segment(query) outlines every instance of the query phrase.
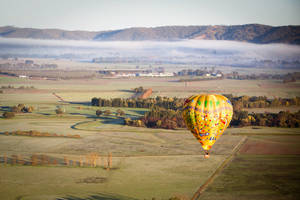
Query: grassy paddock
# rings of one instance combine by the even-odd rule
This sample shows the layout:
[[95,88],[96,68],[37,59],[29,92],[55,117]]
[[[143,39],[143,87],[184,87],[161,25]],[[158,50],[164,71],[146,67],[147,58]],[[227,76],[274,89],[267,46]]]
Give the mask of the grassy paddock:
[[300,195],[300,187],[299,183],[300,177],[300,155],[238,155],[233,161],[206,190],[200,198],[202,200],[214,200],[212,199],[227,200],[238,199],[243,200],[256,199],[267,200],[271,199],[276,200],[291,199],[299,199]]
[[[87,167],[27,166],[0,165],[0,199],[53,200],[65,199],[71,200],[88,199],[142,199],[167,199],[176,194],[189,197],[209,178],[245,135],[251,136],[251,141],[263,143],[270,137],[270,144],[278,143],[276,136],[288,135],[292,138],[283,138],[287,143],[284,147],[291,146],[298,149],[298,142],[291,144],[295,138],[299,138],[300,129],[274,128],[259,127],[229,128],[215,144],[212,149],[210,159],[204,160],[200,145],[190,132],[184,129],[172,130],[139,128],[121,125],[122,119],[113,115],[118,108],[104,108],[88,106],[92,97],[128,97],[132,95],[131,89],[141,86],[154,89],[153,98],[157,95],[173,97],[186,97],[191,94],[204,92],[219,93],[232,93],[236,95],[259,95],[271,97],[291,97],[299,95],[299,82],[286,84],[271,80],[248,81],[232,80],[192,82],[186,84],[177,82],[177,78],[100,79],[82,80],[61,80],[57,81],[33,80],[0,77],[0,86],[10,84],[16,87],[23,85],[34,86],[35,90],[23,90],[5,91],[0,96],[1,115],[8,107],[21,103],[36,108],[32,113],[19,113],[12,119],[6,119],[0,118],[0,132],[22,130],[36,130],[42,132],[65,134],[79,134],[82,139],[55,138],[19,137],[0,135],[0,155],[18,155],[29,156],[35,154],[41,154],[61,159],[65,156],[78,160],[79,156],[94,152],[105,155],[112,151],[114,170],[107,171],[100,167],[96,168]],[[278,155],[258,155],[244,154],[239,156],[224,171],[208,189],[204,194],[203,199],[293,199],[299,190],[299,156],[291,155],[282,156]],[[148,109],[120,108],[126,112],[126,117],[136,118],[143,115]],[[95,113],[97,109],[105,110],[109,109],[114,113],[109,116],[96,117]],[[55,111],[57,106],[62,106],[67,112],[61,116],[56,116]],[[53,92],[62,97],[65,103],[52,94]]]
[[[224,156],[213,156],[210,160],[206,160],[201,156],[152,156],[148,157],[131,157],[113,158],[113,168],[109,171],[99,168],[50,167],[12,166],[1,166],[0,169],[1,178],[0,183],[0,195],[1,199],[15,199],[20,196],[24,200],[65,198],[69,196],[80,197],[82,198],[103,193],[117,195],[139,199],[150,199],[153,197],[160,199],[167,199],[172,196],[179,194],[189,197],[191,197],[199,185],[201,185],[224,159]],[[104,182],[96,183],[86,183],[84,180],[92,177],[101,177]]]

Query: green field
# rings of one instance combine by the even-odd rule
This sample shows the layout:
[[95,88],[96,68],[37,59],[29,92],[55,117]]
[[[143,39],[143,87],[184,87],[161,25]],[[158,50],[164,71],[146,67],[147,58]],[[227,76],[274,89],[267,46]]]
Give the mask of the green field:
[[218,199],[222,200],[241,199],[241,200],[256,199],[268,200],[271,199],[277,200],[290,199],[299,199],[300,195],[300,187],[299,183],[300,177],[300,156],[298,155],[237,155],[231,163],[207,189],[200,198],[202,200],[207,200]]
[[[216,166],[223,160],[223,156],[215,156],[210,160],[204,160],[203,156],[148,156],[144,157],[114,157],[113,160],[116,169],[108,171],[101,168],[58,167],[42,167],[20,166],[0,166],[1,180],[1,195],[2,199],[14,199],[21,195],[23,199],[53,199],[71,196],[78,197],[85,197],[102,194],[111,194],[118,195],[134,199],[150,199],[153,197],[157,197],[166,199],[174,195],[179,194],[187,196],[191,196],[196,189],[200,185],[209,177],[210,173],[214,171]],[[86,183],[80,181],[90,177],[100,177],[105,180],[100,183]]]
[[[88,106],[92,97],[111,98],[117,97],[126,98],[132,96],[131,89],[140,86],[153,88],[153,98],[157,95],[184,97],[194,93],[208,92],[274,96],[289,97],[299,95],[298,83],[289,83],[290,88],[275,81],[259,81],[261,86],[257,86],[257,81],[244,81],[232,80],[192,82],[185,87],[184,83],[177,82],[174,78],[101,79],[85,80],[62,80],[58,81],[30,80],[0,77],[0,86],[12,85],[16,87],[25,86],[34,86],[36,90],[5,90],[0,96],[0,115],[12,106],[22,103],[35,108],[33,113],[20,113],[11,119],[0,118],[0,199],[15,200],[33,200],[37,199],[54,200],[62,199],[66,200],[99,199],[157,199],[166,200],[173,196],[190,199],[193,195],[232,154],[236,146],[247,136],[247,141],[241,148],[241,152],[235,156],[201,195],[199,199],[296,199],[299,189],[299,176],[294,174],[299,174],[299,140],[300,129],[256,127],[234,128],[229,128],[213,147],[210,159],[204,159],[200,145],[188,131],[184,129],[173,130],[138,128],[123,125],[123,117],[116,117],[115,113],[118,108],[101,108],[101,110],[112,110],[112,115],[97,117],[95,113],[98,107]],[[58,165],[31,166],[27,165],[12,165],[12,155],[20,155],[28,162],[33,154],[46,155],[59,161]],[[5,136],[4,131],[26,131],[33,130],[66,135],[71,134],[78,134],[82,138],[11,136]],[[88,166],[78,167],[80,157],[95,152],[100,155],[97,168]],[[126,113],[124,117],[137,118],[143,115],[148,109],[126,108],[121,108]],[[262,148],[266,145],[269,149],[280,147],[279,153],[269,155],[271,151],[255,152],[255,144]],[[106,171],[105,165],[108,153],[112,153],[112,170]],[[64,166],[62,163],[65,156],[76,163],[76,166]],[[55,110],[57,106],[63,107],[66,112],[60,116],[56,115]],[[4,164],[4,154],[9,158],[9,162]],[[65,100],[62,101],[52,94],[53,92]],[[238,89],[242,83],[244,88]],[[270,90],[274,86],[277,91]],[[286,153],[280,155],[281,150]]]

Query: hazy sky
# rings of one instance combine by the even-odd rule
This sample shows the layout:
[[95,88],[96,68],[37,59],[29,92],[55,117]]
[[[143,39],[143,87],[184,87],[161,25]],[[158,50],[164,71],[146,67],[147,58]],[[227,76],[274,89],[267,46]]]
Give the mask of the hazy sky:
[[11,25],[21,27],[44,28],[57,28],[71,30],[92,30],[97,31],[101,30],[118,29],[132,27],[149,27],[169,25],[231,25],[253,23],[265,24],[278,26],[281,25],[300,25],[300,0],[0,0],[0,26]]

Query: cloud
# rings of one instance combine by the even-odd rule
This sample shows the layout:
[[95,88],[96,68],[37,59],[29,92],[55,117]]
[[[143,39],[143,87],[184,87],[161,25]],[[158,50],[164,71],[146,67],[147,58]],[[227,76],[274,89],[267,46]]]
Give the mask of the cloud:
[[49,57],[64,57],[71,56],[80,60],[83,59],[88,60],[97,57],[109,57],[113,56],[126,57],[156,57],[156,59],[164,59],[171,58],[177,60],[187,62],[191,61],[196,62],[206,61],[221,63],[225,60],[229,63],[244,63],[250,60],[300,60],[300,46],[283,44],[255,44],[243,42],[210,40],[185,40],[166,42],[168,41],[104,41],[81,41],[59,40],[16,39],[11,38],[0,38],[0,55],[30,56]]

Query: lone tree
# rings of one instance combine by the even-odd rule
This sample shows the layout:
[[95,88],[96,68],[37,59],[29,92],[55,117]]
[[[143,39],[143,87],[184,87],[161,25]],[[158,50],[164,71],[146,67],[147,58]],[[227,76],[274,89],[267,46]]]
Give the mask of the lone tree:
[[15,117],[15,114],[12,112],[4,112],[3,115],[4,118],[9,119]]
[[57,115],[61,115],[65,112],[64,109],[63,109],[59,107],[59,109],[58,107],[55,111]]
[[21,111],[26,113],[30,113],[33,112],[34,108],[32,106],[28,106],[28,107],[21,108],[23,109]]
[[30,113],[34,111],[34,107],[32,106],[28,106],[27,108],[27,112],[29,112]]
[[125,114],[125,112],[123,110],[119,109],[116,111],[116,116],[124,116]]
[[125,113],[122,109],[120,112],[120,116],[124,116],[125,114]]
[[136,88],[133,89],[135,93],[141,93],[145,90],[144,89],[141,85],[140,87]]
[[103,111],[102,110],[98,110],[97,109],[96,114],[98,117],[103,114]]

